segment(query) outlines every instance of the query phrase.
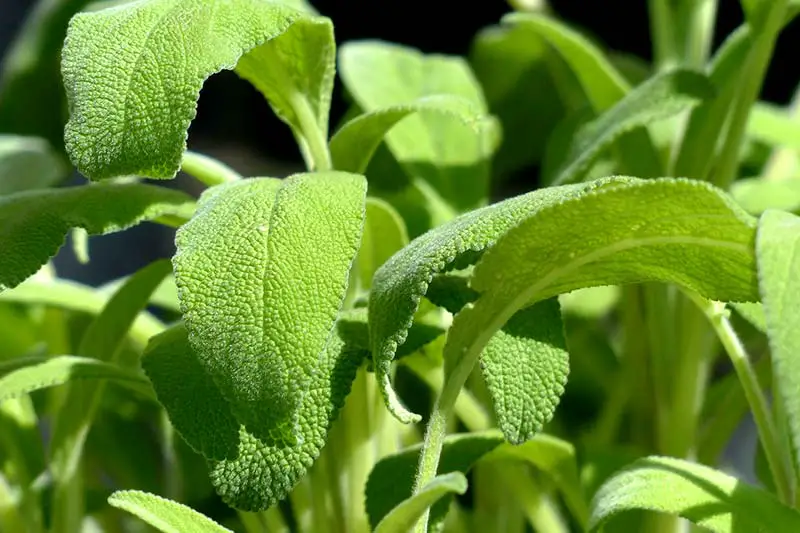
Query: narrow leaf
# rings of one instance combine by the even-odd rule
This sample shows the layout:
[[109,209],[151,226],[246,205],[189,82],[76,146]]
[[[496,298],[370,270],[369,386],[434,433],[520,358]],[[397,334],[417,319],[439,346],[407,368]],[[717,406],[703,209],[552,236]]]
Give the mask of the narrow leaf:
[[303,148],[324,143],[333,77],[334,45],[330,20],[312,16],[282,3],[253,0],[148,0],[77,15],[71,21],[63,54],[63,73],[71,114],[65,133],[67,151],[78,169],[93,180],[131,174],[157,178],[171,178],[178,172],[190,122],[194,118],[200,89],[209,76],[223,69],[234,69],[266,95],[278,116],[291,125]]
[[[146,398],[153,398],[153,393],[146,378],[142,375],[116,365],[99,361],[93,358],[64,355],[44,360],[40,358],[33,359],[30,365],[19,368],[8,373],[4,373],[5,364],[0,366],[0,403],[8,399],[43,389],[61,385],[79,380],[111,380],[139,393]],[[17,364],[25,363],[24,360],[14,359]]]
[[454,472],[436,477],[416,494],[399,504],[387,514],[375,528],[375,533],[403,533],[409,531],[428,508],[447,494],[463,494],[467,488],[467,481],[463,474]]
[[14,287],[36,272],[58,251],[71,227],[83,227],[90,234],[103,234],[122,230],[144,220],[151,220],[163,217],[189,218],[194,208],[194,201],[187,195],[178,191],[142,184],[110,184],[106,185],[71,187],[18,193],[0,198],[0,247],[4,252],[0,257],[0,291]]
[[[462,98],[472,103],[477,113],[486,114],[486,105],[479,85],[463,58],[437,55],[424,55],[415,49],[376,41],[349,42],[341,48],[339,68],[345,86],[359,108],[368,113],[395,106],[411,106],[421,98],[437,95],[448,95]],[[493,126],[476,130],[440,113],[420,110],[392,128],[386,135],[386,145],[408,175],[424,180],[455,208],[465,210],[484,203],[488,193],[489,159],[496,146],[498,133]]]
[[114,492],[108,499],[108,503],[112,506],[126,511],[138,517],[163,533],[232,533],[229,529],[223,527],[207,517],[192,509],[177,502],[144,492],[131,490]]
[[800,309],[797,304],[800,297],[800,218],[787,212],[769,210],[760,217],[756,245],[759,282],[772,356],[773,376],[785,413],[794,450],[796,454],[800,451]]
[[32,189],[44,188],[53,185],[60,179],[66,176],[68,170],[64,163],[63,156],[58,155],[44,139],[33,137],[0,134],[0,196]]
[[327,432],[348,394],[357,370],[368,352],[344,343],[336,327],[307,385],[309,396],[301,405],[299,416],[301,423],[296,446],[276,446],[259,440],[238,424],[214,382],[189,344],[185,328],[176,326],[153,340],[143,360],[143,365],[174,426],[190,446],[210,459],[212,481],[225,502],[238,509],[250,511],[264,510],[282,500],[305,474],[325,444]]
[[376,376],[389,409],[401,421],[410,422],[418,419],[404,408],[391,387],[389,369],[398,347],[402,345],[421,301],[435,275],[453,268],[462,268],[476,261],[484,250],[489,247],[510,228],[531,214],[547,206],[579,194],[589,183],[539,190],[468,213],[417,238],[380,268],[375,276],[369,303],[370,336]]
[[367,290],[371,287],[374,274],[392,255],[408,244],[408,237],[405,225],[401,217],[391,205],[382,200],[369,197],[366,202],[365,224],[357,259],[362,290]]
[[488,343],[481,357],[481,369],[491,396],[499,427],[508,441],[514,444],[520,444],[533,438],[552,417],[566,384],[569,367],[569,361],[558,301],[553,297],[517,312]]
[[357,250],[363,226],[366,182],[362,176],[337,172],[294,175],[283,180],[266,178],[246,180],[212,188],[201,199],[197,215],[179,231],[176,238],[175,275],[190,341],[201,362],[231,406],[234,416],[262,440],[295,445],[301,421],[298,417],[314,371],[328,339],[344,297],[350,268]]
[[435,95],[422,97],[408,103],[377,109],[357,116],[346,123],[339,129],[330,141],[330,148],[334,169],[358,173],[364,173],[373,154],[389,132],[409,116],[426,111],[448,115],[474,129],[478,135],[481,127],[485,127],[485,113],[469,99],[452,95]]
[[668,118],[691,108],[713,97],[715,91],[707,78],[700,74],[687,70],[674,70],[655,76],[634,89],[611,108],[596,119],[581,127],[573,138],[568,153],[553,181],[554,185],[573,182],[581,179],[604,151],[611,147],[618,138],[640,126],[646,126],[654,122]]
[[722,533],[758,533],[766,531],[792,531],[800,528],[800,513],[783,505],[771,494],[761,489],[744,483],[731,476],[705,466],[677,459],[662,457],[649,457],[635,462],[609,479],[598,491],[592,503],[590,526],[591,531],[596,531],[610,518],[626,511],[635,510],[647,510],[681,516],[713,532]]

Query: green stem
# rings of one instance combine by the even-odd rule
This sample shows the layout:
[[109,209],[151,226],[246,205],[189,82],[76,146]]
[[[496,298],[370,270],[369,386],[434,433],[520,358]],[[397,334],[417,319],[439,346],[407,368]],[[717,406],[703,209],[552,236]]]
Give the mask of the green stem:
[[181,170],[205,184],[209,186],[213,186],[235,181],[242,179],[241,175],[226,165],[219,161],[208,156],[187,150],[183,154]]
[[351,392],[347,399],[340,419],[345,425],[345,448],[347,452],[347,460],[345,465],[347,477],[346,511],[345,515],[346,525],[345,530],[354,533],[368,533],[369,525],[364,504],[364,493],[366,482],[372,467],[375,463],[373,445],[371,438],[372,420],[368,398],[368,380],[374,379],[372,375],[367,373],[366,369],[362,366],[358,371],[352,386]]
[[786,464],[774,422],[756,374],[744,347],[728,320],[729,312],[723,303],[709,301],[693,294],[689,295],[706,315],[720,340],[731,361],[752,411],[762,445],[776,486],[779,499],[788,506],[793,506],[794,498],[790,477],[790,465]]
[[277,505],[274,506],[260,513],[261,518],[265,526],[263,530],[267,533],[289,533],[290,530],[284,519],[280,507]]
[[712,43],[718,4],[718,0],[684,0],[681,9],[681,26],[685,29],[683,55],[683,61],[686,66],[697,69],[703,69],[709,57]]
[[662,70],[676,64],[678,59],[677,40],[674,31],[675,27],[673,10],[669,0],[649,0],[648,5],[651,35],[652,35],[653,55],[657,68]]
[[736,178],[739,164],[739,155],[752,105],[758,97],[774,48],[777,37],[784,23],[787,0],[774,0],[771,4],[762,26],[754,37],[752,46],[741,71],[739,88],[729,120],[728,131],[718,159],[718,167],[712,179],[712,183],[726,190]]
[[304,95],[299,91],[291,91],[290,96],[290,104],[296,115],[303,138],[298,140],[303,150],[307,168],[311,171],[324,171],[332,169],[332,162],[325,131],[319,126],[310,104]]

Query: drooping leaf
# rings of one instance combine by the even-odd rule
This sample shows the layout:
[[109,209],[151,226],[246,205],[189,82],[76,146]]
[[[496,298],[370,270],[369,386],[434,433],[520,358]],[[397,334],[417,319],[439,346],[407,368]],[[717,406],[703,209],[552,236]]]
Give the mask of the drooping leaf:
[[421,518],[424,512],[443,497],[449,494],[463,494],[467,488],[467,481],[463,474],[457,472],[453,472],[436,477],[416,494],[401,502],[387,514],[375,528],[375,533],[403,533],[411,530],[416,522]]
[[783,505],[771,494],[761,489],[744,483],[731,476],[705,466],[678,459],[663,457],[649,457],[635,462],[615,475],[602,486],[593,499],[590,530],[595,531],[609,519],[623,512],[633,510],[647,510],[681,516],[711,531],[719,533],[757,533],[765,531],[792,531],[800,527],[800,513]]
[[233,533],[228,529],[223,527],[204,515],[180,503],[152,494],[140,491],[130,490],[116,491],[108,498],[108,503],[112,506],[126,511],[138,517],[163,533]]
[[769,209],[774,209],[793,212],[800,211],[800,179],[789,179],[769,180],[761,178],[739,179],[732,184],[730,192],[733,198],[747,211],[751,214],[757,216]]
[[400,420],[407,422],[414,421],[418,418],[403,407],[391,387],[389,375],[390,364],[399,346],[403,344],[421,300],[435,275],[453,268],[462,268],[472,263],[507,230],[532,213],[549,205],[579,194],[590,183],[543,189],[507,200],[466,214],[417,238],[380,268],[374,277],[369,306],[370,335],[376,376],[390,411]]
[[756,247],[760,291],[764,308],[767,330],[772,354],[773,376],[788,423],[789,431],[795,453],[800,452],[800,308],[797,303],[800,298],[800,217],[780,211],[769,210],[760,217]]
[[201,363],[230,404],[235,417],[261,440],[294,444],[301,429],[299,415],[312,375],[327,341],[344,297],[349,273],[363,229],[366,182],[362,176],[338,172],[293,175],[283,180],[265,178],[246,180],[209,189],[201,199],[197,215],[179,231],[176,240],[178,250],[174,258],[175,274],[189,339]]
[[68,170],[62,157],[55,153],[51,146],[42,138],[0,134],[0,196],[32,189],[44,188],[53,185],[67,174]]
[[533,438],[552,417],[565,387],[569,370],[569,360],[558,301],[554,297],[517,312],[488,343],[481,356],[481,369],[488,389],[491,395],[498,424],[506,439],[513,444],[520,444]]
[[[418,107],[418,113],[408,116],[386,134],[385,141],[390,151],[409,175],[427,182],[453,207],[461,211],[483,204],[488,194],[489,159],[496,146],[498,132],[491,121],[477,131],[440,112],[424,111]],[[395,106],[410,106],[421,98],[437,95],[448,95],[462,98],[472,103],[477,114],[487,114],[486,106],[480,87],[462,58],[437,55],[423,55],[419,51],[398,45],[374,41],[349,42],[341,47],[339,68],[345,87],[362,110],[368,113]]]
[[[755,221],[738,207],[725,193],[705,183],[677,179],[636,180],[622,182],[612,179],[598,182],[598,186],[584,194],[531,213],[529,217],[504,234],[476,265],[471,285],[482,294],[475,303],[457,315],[449,332],[445,353],[447,367],[451,370],[462,364],[473,364],[488,340],[518,310],[538,301],[579,288],[656,281],[678,284],[711,299],[723,301],[757,301],[753,243],[755,235]],[[588,228],[583,221],[592,221]]]
[[372,156],[389,132],[408,117],[418,113],[438,113],[448,116],[452,119],[463,122],[465,126],[473,128],[476,135],[481,133],[481,128],[490,127],[486,125],[485,111],[481,110],[472,100],[459,96],[443,94],[439,95],[424,96],[410,102],[377,109],[357,116],[346,123],[339,129],[330,141],[330,147],[333,166],[336,170],[364,173]]
[[65,133],[67,151],[79,170],[94,180],[130,174],[169,179],[178,172],[190,122],[194,118],[200,89],[207,77],[221,70],[233,69],[263,92],[278,115],[291,126],[305,154],[311,146],[324,147],[333,76],[334,47],[331,22],[282,3],[256,0],[149,0],[78,15],[71,21],[63,54],[63,73],[71,114]]
[[357,259],[361,284],[362,289],[368,290],[371,286],[373,277],[378,268],[384,264],[393,254],[408,244],[408,236],[404,222],[394,208],[383,200],[371,197],[366,200],[365,223]]
[[[193,449],[214,456],[226,457],[220,461],[209,460],[212,482],[226,503],[239,509],[250,511],[264,510],[282,500],[302,477],[317,457],[325,443],[327,432],[349,392],[356,371],[367,355],[365,350],[345,344],[336,327],[307,385],[308,396],[301,405],[300,428],[296,446],[277,446],[262,442],[237,423],[224,399],[188,342],[185,328],[179,326],[169,330],[154,340],[143,360],[143,365],[175,428]],[[203,398],[202,405],[198,407],[199,398]],[[234,422],[236,431],[230,432]]]
[[111,380],[139,393],[146,398],[153,398],[152,390],[144,376],[125,368],[91,358],[64,355],[50,358],[34,358],[30,360],[19,358],[9,361],[19,368],[9,372],[6,364],[0,364],[0,403],[8,399],[39,390],[81,380]]
[[580,127],[573,138],[568,153],[553,181],[553,186],[580,180],[599,156],[624,134],[636,128],[649,125],[656,121],[666,119],[693,107],[713,97],[714,89],[706,77],[693,71],[679,69],[663,73],[655,76],[634,89],[607,111],[594,120]]
[[71,227],[83,227],[91,234],[103,234],[125,229],[143,220],[164,219],[184,220],[189,217],[194,209],[194,201],[183,192],[142,184],[110,184],[106,185],[72,187],[25,192],[0,197],[0,247],[4,252],[0,257],[0,291],[14,287],[36,272],[58,251]]

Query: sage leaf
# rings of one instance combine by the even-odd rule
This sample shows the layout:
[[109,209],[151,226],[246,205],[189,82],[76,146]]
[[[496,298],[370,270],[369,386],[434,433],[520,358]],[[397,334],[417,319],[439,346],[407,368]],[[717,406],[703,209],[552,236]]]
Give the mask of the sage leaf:
[[642,126],[671,117],[689,109],[714,96],[714,88],[705,76],[692,71],[679,69],[660,74],[651,78],[631,91],[611,108],[594,120],[580,127],[573,138],[567,155],[553,181],[553,186],[580,180],[597,160],[599,156],[624,134]]
[[[489,160],[496,147],[499,133],[493,125],[476,131],[441,113],[420,110],[392,128],[385,136],[386,145],[409,176],[427,182],[453,209],[466,210],[484,203],[488,195],[489,175]],[[487,115],[487,108],[480,87],[465,61],[461,58],[438,55],[425,55],[412,48],[375,41],[349,42],[341,47],[339,61],[340,74],[346,88],[360,109],[368,113],[394,106],[409,106],[421,98],[436,95],[449,95],[462,98],[472,103],[478,112]]]
[[424,513],[429,508],[447,494],[463,494],[467,488],[467,481],[463,474],[457,472],[453,472],[436,477],[416,494],[400,503],[386,515],[374,529],[375,533],[403,533],[411,530],[416,522]]
[[369,317],[371,345],[376,376],[388,408],[397,419],[407,423],[418,420],[417,416],[404,408],[391,386],[389,375],[390,365],[398,349],[403,343],[422,299],[435,275],[454,268],[462,268],[476,261],[481,253],[508,230],[530,214],[549,205],[576,195],[592,184],[579,184],[539,190],[467,213],[418,237],[393,257],[376,272],[369,301]]
[[800,149],[800,124],[793,120],[788,111],[766,102],[758,102],[753,105],[748,120],[746,133],[750,139],[756,140],[771,146],[785,146],[796,150]]
[[209,375],[200,364],[188,341],[188,332],[183,324],[178,324],[151,339],[142,357],[142,367],[152,383],[159,401],[168,413],[172,425],[189,445],[206,458],[220,460],[227,458],[235,458],[238,452],[239,432],[240,425],[231,413],[226,401]]
[[[665,178],[665,179],[620,181],[613,179],[594,182],[599,185],[581,195],[537,211],[505,233],[475,266],[471,286],[481,294],[478,300],[455,316],[445,349],[446,367],[451,371],[463,364],[472,366],[489,340],[518,310],[541,300],[576,289],[594,286],[658,281],[678,284],[711,299],[723,301],[754,301],[758,299],[754,256],[755,220],[744,212],[723,192],[703,182]],[[590,232],[579,222],[592,220]]]
[[[47,359],[35,358],[28,364],[5,374],[7,364],[0,364],[0,403],[8,399],[39,390],[81,380],[110,380],[134,391],[146,398],[153,399],[153,392],[144,376],[125,368],[91,358],[64,355]],[[18,358],[11,361],[18,365],[26,363],[25,358]]]
[[45,140],[40,138],[14,135],[0,134],[0,196],[29,190],[49,187],[67,175],[68,170],[61,155],[57,154]]
[[155,178],[172,178],[177,173],[186,144],[187,129],[195,114],[200,90],[206,78],[220,70],[234,69],[266,95],[277,115],[291,126],[305,153],[324,144],[333,78],[334,47],[331,22],[282,3],[253,0],[148,0],[76,15],[71,21],[63,53],[63,74],[71,115],[65,131],[66,149],[77,169],[94,180],[133,174]]
[[791,178],[787,179],[771,180],[760,178],[748,178],[735,181],[732,185],[730,191],[731,196],[747,211],[751,214],[757,216],[770,209],[794,212],[800,211],[800,179]]
[[790,531],[800,528],[800,513],[783,505],[770,493],[742,482],[731,476],[705,466],[678,459],[663,457],[648,457],[634,462],[605,482],[593,498],[590,531],[596,531],[610,518],[626,511],[635,510],[648,510],[680,516],[715,533],[756,533],[766,531]]
[[349,272],[358,248],[364,221],[366,181],[362,176],[338,172],[293,175],[283,180],[267,178],[245,180],[209,189],[201,198],[196,216],[180,229],[176,237],[175,276],[190,341],[202,364],[229,403],[236,419],[246,426],[249,432],[268,442],[295,444],[300,431],[298,415],[321,353],[326,344],[345,295]]
[[105,185],[71,187],[30,191],[0,197],[0,247],[4,252],[0,257],[0,291],[14,287],[39,270],[60,248],[70,228],[83,227],[89,234],[104,234],[122,230],[144,220],[172,217],[178,220],[188,218],[194,209],[194,201],[184,193],[166,188],[140,184],[104,184]]
[[308,394],[299,412],[300,432],[295,446],[272,445],[259,440],[237,422],[210,375],[191,346],[184,326],[175,326],[153,340],[143,359],[143,366],[173,425],[190,446],[208,458],[213,484],[225,502],[238,509],[250,511],[264,510],[282,500],[303,476],[318,456],[325,443],[328,430],[335,419],[349,391],[357,370],[369,352],[345,343],[338,326],[334,330],[307,385]]
[[569,370],[569,361],[558,299],[551,298],[519,311],[491,338],[481,356],[481,369],[492,399],[498,425],[507,440],[514,444],[520,444],[533,438],[552,417],[566,384]]
[[128,512],[134,515],[164,533],[232,533],[230,530],[221,526],[209,518],[190,508],[177,502],[149,493],[133,490],[116,491],[107,499],[110,505]]
[[451,116],[476,130],[476,134],[480,134],[480,128],[485,126],[485,113],[469,99],[452,95],[434,95],[422,97],[405,104],[394,105],[358,115],[343,125],[330,140],[330,149],[334,169],[358,173],[364,173],[373,154],[389,132],[408,117],[416,113],[428,112],[439,113]]
[[770,209],[760,217],[756,245],[759,282],[772,358],[774,382],[784,410],[795,455],[800,449],[800,311],[797,304],[800,294],[800,281],[797,275],[800,270],[800,218],[792,214]]

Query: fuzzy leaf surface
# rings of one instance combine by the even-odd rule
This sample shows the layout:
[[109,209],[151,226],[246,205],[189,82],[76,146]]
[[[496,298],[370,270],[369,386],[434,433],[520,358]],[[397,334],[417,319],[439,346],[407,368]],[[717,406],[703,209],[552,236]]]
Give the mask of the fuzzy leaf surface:
[[204,515],[180,503],[152,494],[140,491],[130,490],[113,492],[107,502],[112,506],[124,510],[138,517],[163,533],[232,533],[229,529],[223,527]]

